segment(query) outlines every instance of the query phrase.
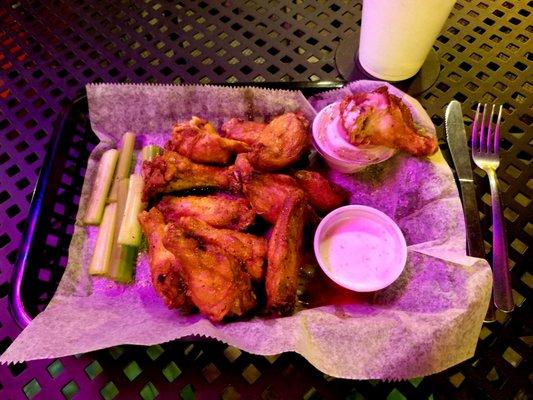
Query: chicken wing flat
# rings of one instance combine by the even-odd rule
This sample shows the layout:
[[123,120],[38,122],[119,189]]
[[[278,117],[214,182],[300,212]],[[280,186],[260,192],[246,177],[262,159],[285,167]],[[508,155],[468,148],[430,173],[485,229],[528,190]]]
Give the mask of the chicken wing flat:
[[252,289],[250,277],[243,269],[238,260],[217,246],[206,242],[189,232],[182,229],[175,224],[168,224],[163,242],[165,247],[172,252],[182,267],[188,287],[188,294],[200,311],[213,321],[220,321],[227,316],[239,316],[256,306],[256,298]]
[[326,213],[334,209],[339,207],[346,202],[348,198],[348,194],[344,189],[337,185],[330,182],[318,172],[303,170],[299,170],[294,175],[294,177],[306,193],[310,203],[318,212]]
[[[303,195],[304,193],[297,180],[288,175],[282,174],[260,173],[254,170],[245,154],[240,154],[237,158],[235,164],[231,169],[234,177],[234,189],[243,192],[248,199],[254,211],[264,219],[273,224],[277,221],[279,215],[284,202],[287,197],[291,195]],[[318,225],[320,219],[313,208],[306,201],[306,221],[312,226]]]
[[195,162],[202,163],[208,163],[227,164],[234,153],[238,153],[250,151],[251,147],[244,142],[222,137],[217,133],[213,125],[206,121],[197,117],[193,117],[190,121],[183,123],[178,123],[174,124],[170,140],[165,145],[165,149],[177,152]]
[[254,174],[253,177],[243,184],[243,190],[251,205],[255,212],[267,221],[273,224],[277,221],[283,207],[284,201],[289,196],[303,194],[296,180],[288,175],[280,174]]
[[188,234],[202,241],[219,247],[241,262],[250,276],[255,281],[260,281],[264,276],[267,248],[267,240],[258,236],[229,229],[216,229],[199,219],[188,217],[181,217],[177,223],[180,228]]
[[142,174],[144,181],[144,188],[143,199],[146,201],[152,196],[159,193],[166,193],[189,189],[206,187],[223,188],[228,188],[230,184],[230,173],[228,168],[203,165],[194,163],[187,158],[173,151],[164,150],[163,153],[154,158],[152,161],[143,161],[142,168]]
[[153,208],[149,211],[143,211],[138,217],[144,234],[148,242],[148,251],[152,284],[156,291],[163,299],[168,308],[178,308],[188,302],[186,294],[187,290],[187,286],[183,277],[181,268],[173,254],[164,247],[163,240],[165,233],[165,223],[162,215],[157,209]]
[[308,133],[309,123],[303,115],[295,113],[285,113],[275,118],[263,129],[254,145],[249,157],[250,161],[255,168],[262,171],[273,171],[285,168],[299,160],[309,145],[309,137]]
[[416,156],[425,156],[433,154],[438,148],[436,137],[426,137],[417,133],[410,111],[400,98],[390,94],[385,86],[372,92],[355,94],[344,98],[340,105],[340,112],[342,124],[347,134],[348,141],[355,145],[365,144],[380,145],[401,150]]
[[285,201],[278,219],[274,227],[268,246],[266,281],[267,309],[284,314],[292,312],[296,302],[298,283],[299,268],[302,260],[305,205],[304,195],[290,195]]
[[250,145],[256,144],[263,130],[267,125],[266,123],[251,121],[245,121],[239,118],[233,118],[223,124],[221,130],[224,136],[228,138],[244,142]]
[[247,199],[225,194],[216,194],[205,196],[186,196],[182,197],[166,196],[155,206],[163,213],[166,222],[177,222],[180,218],[185,216],[192,217],[199,219],[214,227],[221,228],[229,228],[239,230],[243,230],[249,227],[254,221],[255,217],[255,213]]

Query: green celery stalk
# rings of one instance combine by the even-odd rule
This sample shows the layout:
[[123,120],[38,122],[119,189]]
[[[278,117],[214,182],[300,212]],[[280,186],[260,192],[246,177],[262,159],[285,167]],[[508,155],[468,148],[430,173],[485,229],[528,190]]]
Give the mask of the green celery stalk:
[[118,243],[118,233],[124,217],[125,208],[128,192],[129,178],[121,179],[117,186],[117,196],[116,209],[117,217],[115,221],[115,228],[113,240],[113,247],[111,253],[111,258],[106,276],[115,281],[123,283],[130,283],[133,279],[133,266],[137,249],[133,247],[122,245]]
[[94,275],[103,275],[107,273],[109,266],[112,251],[115,227],[116,225],[116,203],[111,203],[106,206],[103,215],[102,221],[100,225],[92,258],[89,267],[89,274]]
[[83,221],[88,225],[99,225],[101,221],[107,197],[117,162],[118,156],[118,151],[115,149],[110,149],[103,153],[98,168],[92,191]]
[[153,145],[148,145],[142,148],[142,160],[145,161],[151,161],[158,155],[159,155],[161,150],[160,147]]
[[142,197],[144,184],[142,176],[137,174],[132,174],[129,179],[128,191],[124,215],[119,231],[118,238],[118,243],[121,245],[139,247],[141,243],[142,232],[140,224],[138,220],[138,215],[145,207],[142,201]]
[[136,136],[133,132],[128,132],[123,135],[122,141],[122,145],[114,178],[109,195],[108,202],[113,202],[117,201],[117,194],[118,184],[120,180],[128,177],[131,169],[134,150]]
[[[136,174],[132,174],[129,179],[128,193],[125,208],[124,217],[120,226],[118,238],[118,243],[125,246],[140,247],[142,239],[142,233],[140,224],[138,220],[138,216],[146,207],[146,203],[142,203],[142,197],[144,186],[144,181],[141,175]],[[149,145],[142,148],[142,157],[143,161],[150,161],[160,154],[160,147],[153,145]]]

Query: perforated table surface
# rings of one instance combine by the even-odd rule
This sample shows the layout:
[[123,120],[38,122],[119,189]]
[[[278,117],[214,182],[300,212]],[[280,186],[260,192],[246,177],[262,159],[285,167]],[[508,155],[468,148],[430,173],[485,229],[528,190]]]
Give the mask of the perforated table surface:
[[[14,399],[99,398],[224,398],[302,399],[340,398],[354,399],[455,398],[527,399],[531,394],[531,361],[532,330],[530,318],[533,281],[531,255],[533,182],[531,120],[531,1],[459,0],[435,46],[443,64],[437,83],[419,97],[438,129],[441,147],[445,153],[443,109],[452,98],[461,101],[468,120],[477,101],[504,104],[502,134],[503,160],[500,172],[516,309],[511,315],[497,314],[497,323],[483,325],[475,357],[435,376],[400,382],[352,381],[324,376],[301,357],[292,353],[271,357],[254,356],[216,342],[174,342],[152,347],[123,346],[81,355],[0,367],[0,398]],[[333,61],[336,45],[342,37],[359,29],[361,6],[358,1],[324,0],[317,2],[293,1],[172,1],[156,0],[23,2],[4,0],[0,6],[0,352],[4,351],[20,332],[8,311],[9,280],[28,212],[29,205],[55,118],[90,82],[132,82],[195,83],[251,81],[312,81],[340,79]],[[57,256],[57,263],[37,270],[31,282],[38,288],[37,304],[46,305],[54,290],[67,260]],[[490,252],[490,198],[487,178],[476,168],[476,185],[487,249]],[[87,149],[77,148],[73,155],[86,158]],[[77,180],[65,170],[64,184]]]

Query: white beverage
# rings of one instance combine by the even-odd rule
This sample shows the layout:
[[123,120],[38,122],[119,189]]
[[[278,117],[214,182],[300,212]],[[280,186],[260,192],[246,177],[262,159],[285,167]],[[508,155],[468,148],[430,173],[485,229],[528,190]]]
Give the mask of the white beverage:
[[407,79],[416,74],[423,64],[431,48],[443,26],[456,0],[363,0],[361,31],[359,49],[359,62],[366,71],[377,78],[390,81],[398,81]]

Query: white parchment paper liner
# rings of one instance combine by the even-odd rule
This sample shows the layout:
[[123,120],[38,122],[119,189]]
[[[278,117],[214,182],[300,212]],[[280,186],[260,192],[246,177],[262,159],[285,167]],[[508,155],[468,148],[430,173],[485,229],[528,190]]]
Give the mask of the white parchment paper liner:
[[[395,219],[406,236],[410,251],[405,271],[393,285],[375,293],[371,301],[359,304],[326,306],[302,311],[290,317],[215,324],[199,315],[186,317],[166,308],[151,287],[146,255],[141,255],[138,261],[135,284],[123,286],[88,276],[87,269],[97,230],[80,224],[100,155],[126,131],[133,130],[145,136],[146,142],[162,144],[173,121],[189,118],[193,114],[213,120],[217,125],[227,118],[235,116],[259,119],[288,111],[302,110],[310,119],[315,113],[301,93],[247,88],[234,89],[208,86],[120,85],[87,85],[92,128],[102,141],[91,154],[81,198],[78,218],[70,248],[68,265],[57,291],[49,305],[18,337],[1,357],[0,362],[16,362],[70,355],[122,344],[152,345],[191,335],[214,338],[254,354],[272,355],[287,351],[296,351],[325,373],[337,377],[359,379],[404,379],[436,373],[473,356],[490,295],[491,275],[487,262],[465,256],[465,231],[460,200],[449,168],[439,153],[428,160],[400,155],[352,176],[331,172],[329,177],[352,192],[351,203],[372,205]],[[315,104],[340,98],[349,88],[322,94]],[[354,83],[357,90],[373,89],[371,83]]]

